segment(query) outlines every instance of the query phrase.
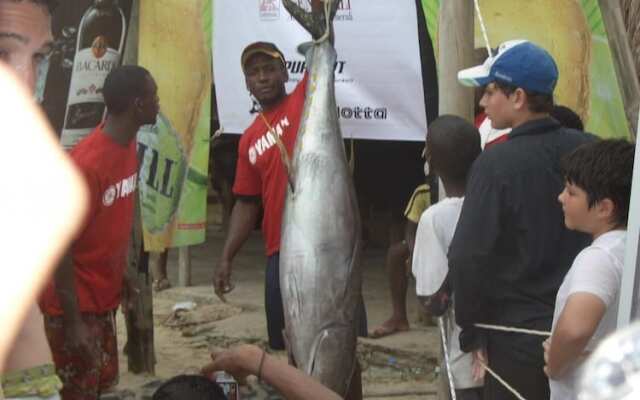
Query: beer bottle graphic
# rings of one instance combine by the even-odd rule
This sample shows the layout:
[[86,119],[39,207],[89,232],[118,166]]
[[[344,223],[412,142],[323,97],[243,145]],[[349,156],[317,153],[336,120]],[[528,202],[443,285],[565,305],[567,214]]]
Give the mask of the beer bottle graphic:
[[100,123],[104,115],[105,107],[102,95],[102,89],[105,78],[112,69],[119,65],[123,50],[126,31],[126,20],[117,0],[93,0],[93,2],[84,14],[79,25],[75,55],[61,139],[62,144],[65,149],[70,149]]

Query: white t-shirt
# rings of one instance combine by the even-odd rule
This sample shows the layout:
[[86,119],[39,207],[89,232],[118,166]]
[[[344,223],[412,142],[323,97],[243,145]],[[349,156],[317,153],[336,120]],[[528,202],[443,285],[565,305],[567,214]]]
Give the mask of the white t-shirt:
[[[615,230],[606,233],[595,239],[593,243],[578,254],[557,293],[553,322],[554,330],[569,297],[575,293],[587,293],[595,295],[602,300],[606,307],[606,311],[595,332],[586,346],[586,351],[593,351],[601,340],[616,329],[617,320],[619,295],[624,259],[626,236],[626,230]],[[582,365],[576,365],[566,372],[561,380],[550,380],[551,400],[571,400],[577,398],[576,388]]]
[[[416,291],[419,296],[431,296],[441,287],[448,272],[448,263],[447,254],[460,214],[464,198],[451,197],[442,200],[436,204],[426,209],[420,218],[416,234],[412,264],[412,271],[416,279]],[[460,329],[456,322],[452,306],[446,315],[449,320],[445,325],[447,338],[448,352],[455,389],[464,389],[482,386],[484,383],[474,381],[471,372],[472,358],[470,354],[464,353],[459,349],[459,339]]]

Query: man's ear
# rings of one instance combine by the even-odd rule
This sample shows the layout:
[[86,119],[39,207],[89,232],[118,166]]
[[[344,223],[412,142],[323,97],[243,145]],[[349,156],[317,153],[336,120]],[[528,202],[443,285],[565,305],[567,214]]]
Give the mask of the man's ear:
[[517,88],[511,95],[513,99],[514,104],[514,108],[518,110],[522,110],[526,108],[527,107],[526,102],[527,104],[527,95],[523,89],[521,88]]
[[604,198],[596,203],[595,205],[598,217],[608,222],[613,222],[615,215],[615,205],[613,201],[608,198]]

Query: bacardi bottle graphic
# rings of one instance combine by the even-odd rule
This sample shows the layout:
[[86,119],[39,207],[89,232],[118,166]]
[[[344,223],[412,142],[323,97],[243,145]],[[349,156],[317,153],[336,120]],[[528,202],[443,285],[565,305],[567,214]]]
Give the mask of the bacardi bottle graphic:
[[117,0],[94,0],[81,19],[79,26],[74,62],[61,138],[62,145],[67,149],[71,148],[101,122],[105,111],[105,107],[102,95],[102,89],[105,78],[112,69],[119,65],[123,51],[126,29],[126,20]]

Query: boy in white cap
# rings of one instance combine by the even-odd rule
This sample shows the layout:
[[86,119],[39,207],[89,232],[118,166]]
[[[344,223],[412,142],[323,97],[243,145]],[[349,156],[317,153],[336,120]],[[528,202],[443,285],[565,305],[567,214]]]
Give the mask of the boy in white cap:
[[[459,342],[464,352],[486,347],[489,366],[526,399],[549,399],[549,384],[543,370],[544,364],[542,346],[543,336],[479,329],[474,325],[480,323],[547,331],[551,328],[556,293],[575,255],[588,244],[588,236],[566,230],[563,223],[562,209],[556,199],[563,188],[563,177],[560,171],[560,158],[582,144],[594,140],[593,136],[563,127],[548,115],[553,106],[553,92],[558,79],[558,70],[555,62],[547,51],[526,40],[511,40],[500,45],[497,54],[487,59],[484,64],[459,72],[458,79],[463,85],[487,87],[481,102],[495,129],[513,128],[506,141],[483,152],[478,158],[471,169],[460,219],[448,253],[453,289],[456,294],[455,312],[457,323],[463,328]],[[490,376],[485,382],[485,399],[513,399],[513,393]]]

